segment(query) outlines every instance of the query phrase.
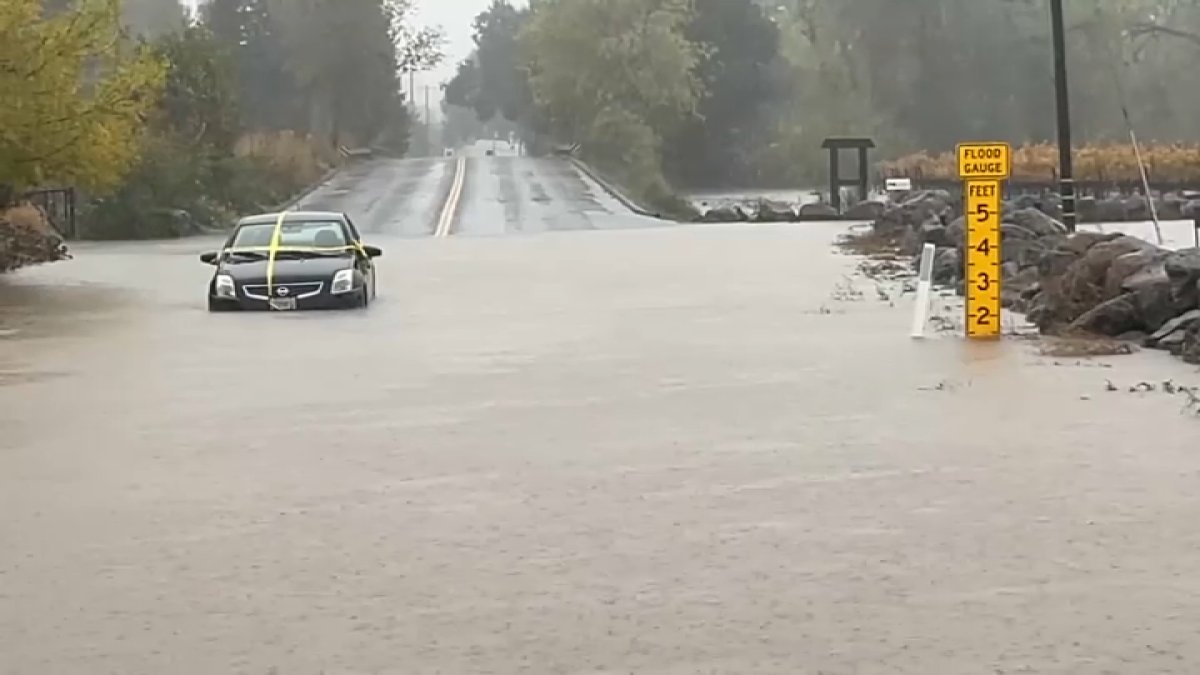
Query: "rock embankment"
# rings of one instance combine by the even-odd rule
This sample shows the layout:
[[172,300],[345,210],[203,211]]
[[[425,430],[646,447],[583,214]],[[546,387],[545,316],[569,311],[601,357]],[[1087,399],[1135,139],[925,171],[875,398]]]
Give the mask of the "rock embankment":
[[730,223],[743,222],[772,223],[843,220],[871,220],[881,215],[887,206],[886,202],[875,200],[868,200],[850,207],[845,214],[840,214],[831,204],[821,201],[798,203],[763,198],[746,202],[729,202],[712,206],[706,203],[698,205],[700,213],[695,220],[699,222],[712,223]]
[[[1121,233],[1069,232],[1064,224],[1038,209],[1009,203],[1005,208],[1002,229],[1004,283],[1002,300],[1005,308],[1022,313],[1044,334],[1116,337],[1140,342],[1146,347],[1168,350],[1191,363],[1200,364],[1200,247],[1172,251]],[[934,268],[934,283],[962,290],[964,222],[958,202],[946,191],[921,191],[888,206],[874,224],[875,237],[894,242],[905,254],[916,255],[926,242],[939,247]]]
[[[830,204],[822,202],[801,204],[769,199],[734,201],[713,205],[706,202],[699,204],[697,221],[713,223],[746,222],[799,222],[809,220],[873,220],[879,218],[890,205],[886,198],[873,198],[850,206],[840,215]],[[1178,191],[1166,193],[1154,193],[1149,201],[1142,195],[1127,196],[1116,194],[1098,197],[1084,196],[1078,199],[1078,216],[1081,223],[1139,222],[1151,220],[1156,215],[1161,220],[1200,219],[1200,191]],[[1062,219],[1061,198],[1051,191],[1039,194],[1029,193],[1020,195],[1008,203],[1009,211],[1035,209],[1055,219]],[[950,201],[949,194],[943,190],[923,190],[914,193],[900,194],[895,199],[904,200],[916,195],[940,194]]]
[[70,258],[64,241],[51,225],[44,212],[34,206],[24,205],[0,211],[0,273],[13,271],[22,267],[57,261]]

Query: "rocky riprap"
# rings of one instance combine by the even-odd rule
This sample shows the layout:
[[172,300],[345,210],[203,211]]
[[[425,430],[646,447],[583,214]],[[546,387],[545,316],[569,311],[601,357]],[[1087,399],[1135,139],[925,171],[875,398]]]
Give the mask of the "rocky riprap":
[[31,205],[23,205],[0,211],[0,273],[13,271],[22,267],[68,259],[69,255],[64,240],[52,226],[43,211]]
[[864,201],[851,207],[845,214],[841,214],[831,205],[822,201],[795,204],[788,202],[762,198],[754,201],[742,202],[730,202],[713,206],[701,204],[699,208],[701,213],[695,221],[709,223],[726,223],[745,222],[768,223],[850,220],[870,221],[880,216],[887,207],[886,202],[875,200]]
[[[880,218],[893,204],[885,199],[872,198],[850,206],[841,214],[825,201],[800,204],[768,199],[730,201],[715,205],[704,203],[698,205],[697,222],[720,223],[745,222],[790,222],[839,220],[872,221]],[[1113,193],[1102,197],[1083,196],[1078,199],[1078,219],[1084,223],[1102,223],[1148,221],[1156,214],[1160,220],[1200,219],[1200,192],[1184,190],[1164,193],[1154,193],[1152,202],[1140,195],[1127,196]],[[1041,194],[1022,194],[1007,205],[1012,210],[1035,209],[1055,219],[1062,218],[1061,199],[1057,194],[1045,192]],[[904,200],[923,195],[945,195],[948,202],[950,194],[942,190],[923,190],[900,197]]]
[[[1045,335],[1116,337],[1172,352],[1190,363],[1200,364],[1200,247],[1172,251],[1122,233],[1068,232],[1064,224],[1037,208],[1010,202],[1005,207],[1002,226],[1003,284],[1002,303],[1007,309],[1022,313]],[[934,266],[934,283],[962,291],[964,222],[958,200],[945,191],[915,192],[888,206],[873,225],[873,234],[878,240],[895,242],[903,255],[917,255],[926,242],[939,247]]]

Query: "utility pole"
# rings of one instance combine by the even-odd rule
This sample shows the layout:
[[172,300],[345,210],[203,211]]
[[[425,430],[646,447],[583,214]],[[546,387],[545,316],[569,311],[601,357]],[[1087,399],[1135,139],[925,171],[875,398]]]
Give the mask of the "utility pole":
[[1074,232],[1077,224],[1075,186],[1073,174],[1071,124],[1067,72],[1067,58],[1065,42],[1065,26],[1063,0],[1049,0],[1051,10],[1055,79],[1060,175],[1060,185],[1064,223],[1070,232]]
[[427,84],[424,88],[424,102],[425,112],[424,116],[425,124],[425,132],[427,153],[430,157],[434,155],[432,144],[432,129],[430,107],[430,88]]

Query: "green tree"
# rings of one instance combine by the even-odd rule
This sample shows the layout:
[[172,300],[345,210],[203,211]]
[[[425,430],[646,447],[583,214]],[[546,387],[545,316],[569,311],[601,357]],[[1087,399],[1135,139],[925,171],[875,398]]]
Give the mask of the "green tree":
[[18,188],[47,183],[76,184],[97,191],[115,186],[135,161],[144,117],[157,101],[164,75],[164,65],[152,50],[131,45],[120,39],[120,17],[118,0],[81,0],[63,11],[43,16],[41,0],[4,0],[0,10],[0,86],[5,104],[0,106],[0,185]]
[[202,24],[209,29],[233,60],[242,125],[251,129],[291,129],[307,131],[309,123],[308,99],[298,84],[289,68],[281,29],[271,11],[267,0],[210,0],[201,7]]
[[205,26],[197,25],[161,38],[153,47],[168,67],[162,99],[153,121],[158,130],[179,136],[192,144],[230,153],[240,132],[235,70],[232,57]]
[[87,236],[98,238],[129,238],[175,236],[189,232],[196,225],[216,226],[229,217],[228,208],[248,205],[244,195],[252,195],[263,180],[258,176],[249,176],[245,163],[234,156],[234,144],[239,133],[233,63],[219,42],[203,26],[192,26],[178,33],[168,33],[149,45],[167,67],[163,93],[157,106],[146,115],[147,128],[140,146],[139,157],[131,172],[114,193],[92,201],[82,213]]
[[520,41],[526,56],[533,99],[557,139],[582,143],[586,155],[603,168],[610,171],[648,202],[669,205],[671,191],[662,174],[662,141],[692,115],[705,92],[697,73],[702,51],[684,32],[693,15],[690,0],[548,0],[537,4]]
[[688,39],[704,49],[697,72],[706,94],[699,104],[696,114],[668,139],[666,159],[668,173],[675,181],[694,186],[729,185],[755,179],[753,165],[758,148],[768,142],[766,112],[768,106],[781,103],[784,92],[779,58],[780,34],[776,25],[753,0],[695,0],[695,15],[685,31]]

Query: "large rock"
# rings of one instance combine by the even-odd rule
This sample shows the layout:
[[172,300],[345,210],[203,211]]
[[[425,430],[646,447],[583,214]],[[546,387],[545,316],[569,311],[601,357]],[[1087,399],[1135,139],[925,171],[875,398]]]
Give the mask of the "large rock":
[[841,217],[837,210],[832,205],[821,202],[815,202],[802,205],[799,210],[798,216],[801,221],[824,221],[837,220]]
[[1131,291],[1145,330],[1152,332],[1156,331],[1179,314],[1178,304],[1174,301],[1169,281],[1161,280],[1141,284]]
[[1044,278],[1057,278],[1062,276],[1081,258],[1083,254],[1062,247],[1058,247],[1044,253],[1038,263],[1039,275]]
[[947,223],[954,217],[953,208],[954,200],[948,191],[942,190],[924,190],[914,193],[899,205],[905,214],[905,219],[908,224],[914,225],[926,222],[933,216]]
[[1196,308],[1200,303],[1197,284],[1200,280],[1200,248],[1189,248],[1172,252],[1166,256],[1164,264],[1165,271],[1172,284],[1173,292],[1176,299],[1184,308],[1189,309]]
[[1125,210],[1125,219],[1135,221],[1149,220],[1151,216],[1148,199],[1141,195],[1134,195],[1124,200]]
[[1112,240],[1095,244],[1065,272],[1063,279],[1063,287],[1068,296],[1079,302],[1094,304],[1104,299],[1104,287],[1108,270],[1114,260],[1125,254],[1142,251],[1153,247],[1148,243],[1134,237],[1124,236]]
[[1096,222],[1096,218],[1098,209],[1096,198],[1091,196],[1084,196],[1076,198],[1076,213],[1080,222]]
[[1125,202],[1123,200],[1115,198],[1096,200],[1094,209],[1089,215],[1088,222],[1124,222],[1127,218],[1127,214]]
[[1189,327],[1179,351],[1181,356],[1185,362],[1192,364],[1200,364],[1200,322],[1196,322]]
[[1194,323],[1200,322],[1200,309],[1189,311],[1169,321],[1163,325],[1155,332],[1147,338],[1145,345],[1152,348],[1169,346],[1162,343],[1170,338],[1169,343],[1173,344],[1177,340],[1179,344],[1183,343],[1186,332]]
[[954,245],[948,236],[948,226],[946,221],[937,216],[930,216],[920,224],[919,231],[922,244],[927,243],[931,243],[939,247],[950,247]]
[[962,255],[959,249],[955,247],[948,247],[938,251],[935,258],[933,269],[933,281],[937,284],[952,284],[962,278],[963,272],[963,262]]
[[908,229],[908,225],[905,220],[905,213],[902,207],[898,205],[889,205],[881,215],[874,221],[873,228],[875,234],[889,238],[902,235]]
[[[1044,254],[1038,266],[1042,275],[1040,297],[1033,304],[1038,311],[1034,320],[1045,333],[1072,324],[1106,300],[1105,285],[1108,271],[1113,261],[1122,255],[1139,251],[1152,246],[1133,237],[1124,236],[1093,245],[1082,256],[1060,247]],[[1110,324],[1121,324],[1107,319],[1107,313],[1089,318],[1082,329],[1096,332]],[[1121,330],[1115,333],[1102,333],[1108,335],[1119,335],[1127,330]],[[1054,273],[1066,266],[1061,276]],[[1129,304],[1133,305],[1132,295]],[[1133,307],[1135,317],[1137,308]]]
[[1088,249],[1082,258],[1094,275],[1102,276],[1116,258],[1129,253],[1143,251],[1158,251],[1157,247],[1141,239],[1131,236],[1123,235],[1110,240],[1101,242]]
[[758,222],[772,223],[777,222],[792,222],[796,220],[796,211],[790,204],[766,199],[759,199],[754,220]]
[[940,248],[947,248],[955,246],[947,235],[947,225],[939,216],[931,215],[922,222],[913,226],[909,227],[901,241],[901,252],[907,255],[914,255],[919,254],[925,243],[933,244]]
[[1143,268],[1125,278],[1121,285],[1122,290],[1128,292],[1135,292],[1144,287],[1152,285],[1166,284],[1169,288],[1169,278],[1166,272],[1164,259],[1159,259],[1154,263]]
[[[877,200],[866,200],[856,204],[848,209],[843,215],[844,219],[857,220],[873,221],[881,217],[888,207],[888,203]],[[804,213],[803,207],[801,213],[802,217]]]
[[1001,233],[1004,240],[1010,240],[1015,238],[1032,240],[1044,236],[1033,230],[1012,222],[1003,222],[1001,225]]
[[1114,337],[1132,331],[1140,329],[1142,324],[1138,307],[1131,295],[1123,295],[1100,304],[1087,311],[1071,324],[1071,330],[1097,335]]
[[[944,227],[954,216],[954,201],[948,192],[941,190],[924,190],[907,194],[898,205],[888,206],[875,221],[874,230],[877,235],[887,238],[901,239],[903,243],[902,250],[907,253],[919,252],[921,243],[926,236],[923,232],[928,224],[937,221]],[[945,235],[934,235],[939,239]]]
[[1002,239],[1003,244],[1002,255],[1002,261],[1015,263],[1019,268],[1039,266],[1043,259],[1057,248],[1055,238],[1026,238],[1012,237],[1006,232]]
[[1177,220],[1183,218],[1183,208],[1186,202],[1182,197],[1177,194],[1171,193],[1164,196],[1156,202],[1157,215],[1160,220]]
[[1069,235],[1063,245],[1064,248],[1077,254],[1081,255],[1085,253],[1094,245],[1119,238],[1124,235],[1117,233],[1111,233],[1107,234],[1092,232],[1076,232]]
[[1068,231],[1065,225],[1052,218],[1037,208],[1025,208],[1006,214],[1004,220],[1032,232],[1037,236],[1067,235]]
[[1063,220],[1063,212],[1061,196],[1056,193],[1048,193],[1043,195],[1036,205],[1036,208],[1051,218],[1060,222]]
[[965,216],[959,216],[951,221],[947,227],[946,232],[947,239],[955,246],[961,249],[965,247],[966,221]]
[[1014,265],[1014,269],[1006,265],[1003,287],[1014,291],[1020,294],[1025,295],[1031,290],[1039,286],[1040,276],[1036,267],[1031,267],[1019,268]]
[[24,267],[63,260],[71,258],[63,239],[51,224],[44,211],[32,205],[23,205],[0,212],[0,273],[12,271]]
[[749,220],[748,214],[738,205],[722,205],[705,211],[699,218],[700,222],[715,223],[744,222]]
[[1017,196],[1016,198],[1006,205],[1006,213],[1009,209],[1014,210],[1031,209],[1036,208],[1039,200],[1036,195],[1026,193]]
[[1124,288],[1125,281],[1132,276],[1163,261],[1167,252],[1163,250],[1143,249],[1118,256],[1113,260],[1106,273],[1104,289],[1104,295],[1106,299],[1116,297],[1126,292]]

